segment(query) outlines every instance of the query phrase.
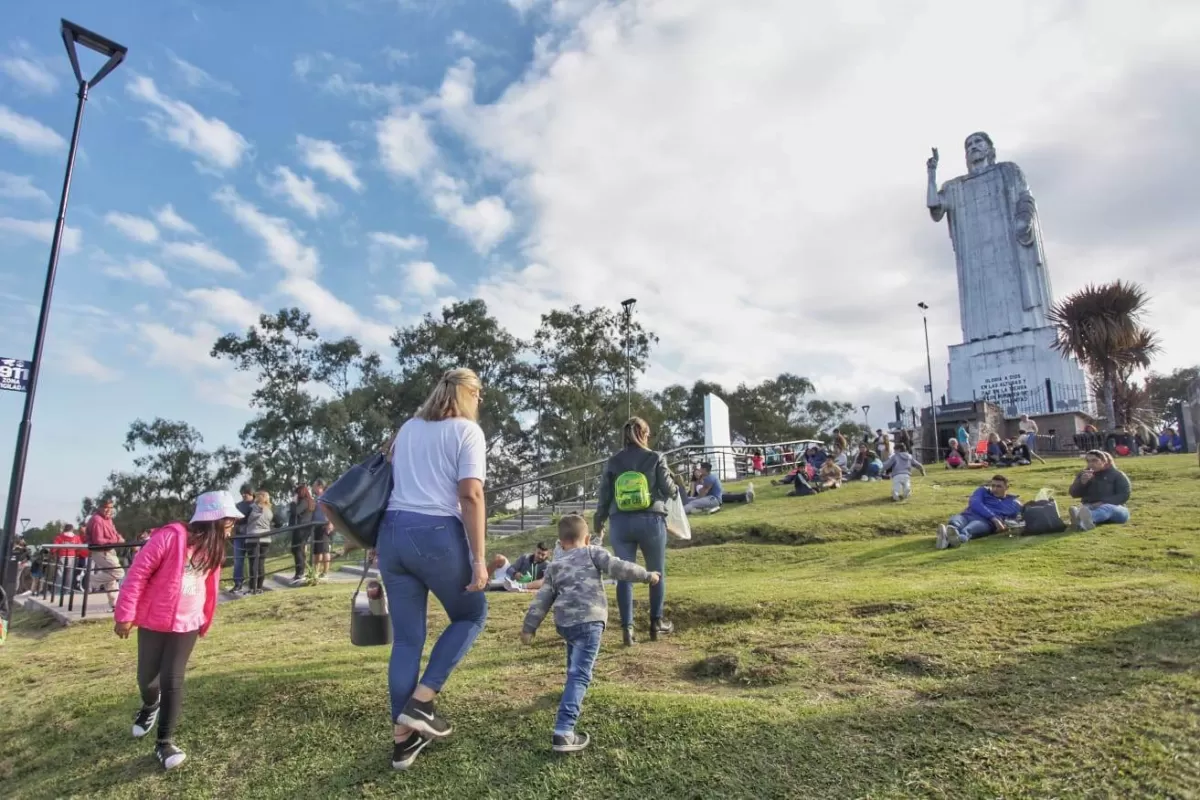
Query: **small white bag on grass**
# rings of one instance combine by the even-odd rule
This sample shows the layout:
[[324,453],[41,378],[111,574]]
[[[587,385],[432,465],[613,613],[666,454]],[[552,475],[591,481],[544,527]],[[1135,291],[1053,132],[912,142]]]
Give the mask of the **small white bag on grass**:
[[684,510],[684,504],[682,498],[678,495],[667,502],[668,514],[666,524],[668,534],[676,539],[687,540],[692,539],[690,523]]

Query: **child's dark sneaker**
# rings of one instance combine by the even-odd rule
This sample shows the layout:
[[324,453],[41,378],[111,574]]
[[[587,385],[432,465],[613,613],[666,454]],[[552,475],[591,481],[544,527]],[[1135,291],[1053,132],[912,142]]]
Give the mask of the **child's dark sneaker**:
[[171,770],[183,764],[187,757],[185,753],[171,742],[159,742],[156,747],[156,755],[165,770]]
[[410,767],[424,747],[433,740],[413,731],[406,740],[394,744],[392,763],[393,768],[399,770],[405,770]]
[[148,734],[153,728],[157,720],[159,712],[159,706],[151,708],[143,708],[137,712],[133,723],[132,734],[134,738],[141,738]]
[[557,733],[553,735],[552,746],[553,751],[559,753],[569,753],[581,751],[587,747],[589,743],[589,737],[586,733],[572,732],[567,734],[559,734]]
[[422,702],[410,699],[397,719],[396,724],[408,727],[430,738],[444,738],[452,733],[452,726],[436,714],[433,702]]

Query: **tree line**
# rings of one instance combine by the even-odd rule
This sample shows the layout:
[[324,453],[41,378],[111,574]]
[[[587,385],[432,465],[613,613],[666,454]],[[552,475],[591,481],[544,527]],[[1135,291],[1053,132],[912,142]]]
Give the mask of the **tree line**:
[[[811,380],[787,372],[767,381],[730,388],[704,380],[651,392],[638,388],[658,339],[637,321],[611,309],[575,307],[544,313],[533,337],[525,341],[504,329],[480,299],[457,302],[392,335],[392,365],[351,338],[323,339],[308,314],[292,307],[264,316],[245,332],[226,334],[215,342],[210,355],[254,376],[257,387],[249,397],[253,416],[238,433],[239,447],[205,448],[202,435],[183,419],[134,420],[126,434],[123,447],[134,455],[132,470],[113,471],[96,494],[81,501],[80,518],[89,515],[102,497],[115,500],[118,528],[128,533],[184,517],[199,492],[244,481],[286,500],[295,485],[320,478],[330,481],[377,449],[397,426],[414,412],[446,369],[465,366],[479,373],[485,387],[480,421],[489,447],[489,485],[495,487],[602,458],[617,446],[620,428],[629,410],[650,422],[659,450],[704,442],[703,405],[705,394],[716,393],[728,403],[733,438],[760,443],[819,437],[837,427],[858,432],[853,403],[819,398]],[[627,409],[627,373],[632,390]]]

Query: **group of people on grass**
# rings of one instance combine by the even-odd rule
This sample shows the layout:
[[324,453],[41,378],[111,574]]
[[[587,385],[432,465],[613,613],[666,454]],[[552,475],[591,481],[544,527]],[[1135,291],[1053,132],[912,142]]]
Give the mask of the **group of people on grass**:
[[[1112,456],[1105,451],[1093,450],[1085,455],[1086,467],[1077,474],[1069,488],[1069,495],[1080,502],[1069,507],[1070,529],[1087,532],[1102,524],[1123,524],[1130,519],[1128,504],[1133,489],[1128,476],[1116,467]],[[1002,474],[996,474],[987,485],[979,487],[971,496],[966,509],[938,527],[936,549],[954,548],[971,540],[1003,532],[1020,525],[1024,507],[1017,495],[1009,494],[1009,480]]]
[[[589,736],[576,728],[608,618],[604,578],[614,578],[624,646],[634,646],[633,583],[649,584],[649,638],[652,642],[674,630],[665,616],[668,507],[685,491],[662,455],[650,448],[650,427],[633,417],[622,427],[623,446],[605,464],[593,529],[580,515],[566,515],[558,524],[557,558],[544,543],[515,563],[486,558],[484,484],[488,449],[477,420],[484,393],[478,377],[468,369],[445,372],[417,413],[399,428],[390,445],[393,488],[379,530],[374,554],[389,601],[393,639],[387,677],[393,727],[392,766],[407,770],[427,745],[451,735],[454,727],[438,708],[437,697],[484,627],[488,617],[487,589],[518,576],[536,593],[524,618],[520,639],[529,644],[550,612],[567,655],[564,688],[549,741],[554,752],[576,752],[588,746]],[[189,523],[173,523],[157,530],[136,556],[119,594],[114,615],[116,635],[126,638],[138,627],[138,681],[142,705],[134,717],[133,736],[144,737],[157,727],[155,753],[165,769],[174,769],[187,758],[173,739],[181,708],[183,679],[192,649],[212,625],[225,546],[239,523],[252,530],[269,505],[256,498],[248,510],[226,491],[202,494]],[[1081,505],[1071,508],[1071,520],[1079,529],[1128,520],[1129,483],[1104,452],[1094,451],[1070,489]],[[1004,476],[996,476],[939,534],[939,548],[1000,531],[1022,511]],[[924,468],[901,442],[880,469],[893,478],[893,498],[902,499],[911,491],[911,470]],[[421,669],[427,634],[427,606],[431,592],[450,619]],[[720,483],[707,463],[696,472],[696,499],[724,497]],[[598,546],[607,529],[613,554]],[[639,551],[645,567],[635,564]]]

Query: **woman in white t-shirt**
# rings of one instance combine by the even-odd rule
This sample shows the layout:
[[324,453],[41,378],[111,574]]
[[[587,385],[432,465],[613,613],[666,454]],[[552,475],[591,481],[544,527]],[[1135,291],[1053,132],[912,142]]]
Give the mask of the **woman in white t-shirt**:
[[[485,507],[483,487],[486,470],[486,444],[477,420],[482,388],[478,377],[469,369],[446,371],[416,415],[400,427],[391,450],[394,487],[378,536],[377,553],[380,573],[387,592],[394,638],[388,674],[394,732],[393,767],[406,770],[428,742],[450,735],[452,726],[435,712],[434,701],[455,668],[470,649],[488,617],[485,591],[489,576],[485,558]],[[422,652],[426,641],[427,598],[432,591],[451,620],[434,647],[418,682]]]

